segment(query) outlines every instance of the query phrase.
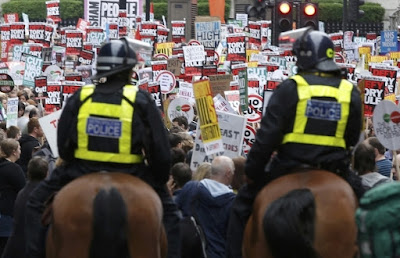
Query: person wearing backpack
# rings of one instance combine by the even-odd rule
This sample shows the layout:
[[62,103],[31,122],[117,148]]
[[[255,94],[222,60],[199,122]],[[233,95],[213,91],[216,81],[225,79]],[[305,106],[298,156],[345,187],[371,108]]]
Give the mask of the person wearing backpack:
[[359,248],[360,258],[385,257],[400,257],[400,217],[400,182],[391,182],[389,183],[381,184],[366,192],[364,196],[361,199],[355,216],[358,229],[357,241]]

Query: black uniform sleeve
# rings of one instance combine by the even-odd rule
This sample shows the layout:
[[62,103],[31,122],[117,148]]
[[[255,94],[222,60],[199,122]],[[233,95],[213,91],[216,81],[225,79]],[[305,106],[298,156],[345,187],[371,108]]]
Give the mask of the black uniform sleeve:
[[295,110],[297,101],[297,91],[295,82],[289,79],[281,83],[277,89],[274,92],[269,101],[265,114],[262,119],[260,128],[257,132],[255,141],[248,154],[245,170],[247,176],[253,180],[260,180],[263,176],[265,167],[269,160],[274,150],[276,150],[281,143],[285,132],[285,128],[288,128],[289,116],[291,115],[289,111],[291,110]]
[[363,119],[361,118],[363,117],[362,110],[362,102],[361,98],[360,93],[357,87],[354,86],[352,91],[350,108],[348,122],[346,127],[345,136],[346,144],[347,148],[353,147],[358,143],[360,135],[362,128]]
[[59,120],[57,128],[57,144],[60,158],[68,162],[72,161],[74,158],[74,152],[77,146],[77,118],[79,110],[80,104],[80,89],[70,97],[68,99],[67,103],[63,109],[62,113]]
[[169,170],[171,161],[170,152],[170,147],[165,126],[162,120],[161,114],[159,110],[156,106],[151,96],[146,92],[140,90],[136,99],[137,108],[134,113],[138,112],[145,126],[145,130],[143,138],[145,153],[150,170],[156,183],[165,184],[169,177]]

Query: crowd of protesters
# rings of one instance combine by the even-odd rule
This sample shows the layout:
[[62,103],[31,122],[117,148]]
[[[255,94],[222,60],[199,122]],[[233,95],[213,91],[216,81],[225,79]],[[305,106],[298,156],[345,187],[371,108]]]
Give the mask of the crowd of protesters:
[[[203,257],[225,257],[225,249],[226,231],[229,218],[229,211],[238,190],[247,181],[244,174],[245,154],[232,158],[224,156],[202,163],[195,171],[190,168],[191,159],[196,131],[189,129],[190,122],[184,117],[178,117],[172,121],[169,131],[170,152],[172,159],[170,174],[170,179],[167,184],[170,193],[180,209],[183,217],[193,218],[198,224],[203,236],[196,240],[200,249],[193,248],[188,250],[187,238],[182,237],[182,257],[195,257],[200,254],[196,250],[204,250]],[[42,150],[50,150],[45,136],[38,120],[43,113],[29,88],[19,89],[6,94],[0,94],[4,109],[7,105],[6,98],[18,96],[19,100],[18,125],[7,127],[5,121],[1,121],[0,140],[1,153],[0,164],[0,250],[4,257],[23,257],[24,233],[23,217],[27,198],[39,181],[44,179],[47,174],[52,172],[48,164],[55,158]],[[380,184],[397,180],[393,156],[379,141],[373,134],[373,129],[371,123],[367,128],[364,139],[355,149],[353,170],[361,176],[363,185],[368,190]],[[186,220],[182,218],[182,236],[193,230]]]

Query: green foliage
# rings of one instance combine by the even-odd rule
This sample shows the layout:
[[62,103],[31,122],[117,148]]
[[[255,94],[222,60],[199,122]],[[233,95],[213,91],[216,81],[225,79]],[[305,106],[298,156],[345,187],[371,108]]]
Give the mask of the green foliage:
[[319,20],[324,21],[340,21],[342,20],[342,16],[343,10],[342,12],[343,4],[341,3],[319,3],[318,8],[319,6]]
[[[335,0],[326,0],[319,2],[319,20],[324,21],[342,21],[343,9],[343,4]],[[365,14],[360,20],[360,22],[382,22],[384,16],[385,10],[380,4],[376,3],[366,3],[359,8],[362,10],[364,10]]]
[[[10,0],[12,1],[2,4],[2,13],[18,13],[21,18],[23,12],[28,14],[30,19],[46,19],[46,6],[45,1],[41,0]],[[60,15],[62,19],[76,18],[83,17],[83,1],[79,0],[60,0]]]
[[[153,0],[154,4],[153,3],[154,11],[154,15],[155,19],[160,20],[162,20],[162,15],[166,16],[167,19],[168,7],[168,3],[164,0]],[[198,15],[201,16],[209,16],[209,5],[208,0],[204,0],[200,1],[200,0],[198,2]],[[230,1],[225,2],[225,19],[227,20],[229,16],[230,8]],[[144,9],[145,11],[145,6]]]
[[376,3],[366,3],[359,8],[365,12],[364,16],[359,20],[362,22],[382,22],[385,12],[385,10],[380,4]]

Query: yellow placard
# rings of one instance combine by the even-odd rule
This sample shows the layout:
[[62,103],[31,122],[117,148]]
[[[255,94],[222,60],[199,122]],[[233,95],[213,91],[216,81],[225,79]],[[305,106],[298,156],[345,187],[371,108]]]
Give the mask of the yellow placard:
[[210,142],[218,140],[222,138],[219,126],[212,96],[210,84],[209,80],[201,80],[193,83],[193,90],[195,98],[196,103],[197,111],[200,121],[200,128],[202,139],[204,143]]
[[389,55],[391,60],[393,60],[393,65],[396,66],[397,66],[398,61],[400,58],[400,52],[390,52]]
[[371,56],[370,61],[374,63],[380,63],[384,61],[384,60],[388,60],[388,57],[386,56]]
[[365,54],[370,54],[371,52],[371,48],[369,47],[359,47],[358,50],[360,55]]
[[156,45],[155,54],[164,54],[168,56],[171,56],[172,54],[172,49],[175,45],[175,43],[173,42],[167,42],[163,43],[157,43]]
[[246,50],[246,58],[247,62],[250,62],[251,55],[254,54],[258,54],[260,51],[259,50],[247,49]]
[[395,94],[388,94],[390,95],[386,95],[384,98],[384,100],[388,100],[393,102],[396,103],[396,98]]
[[253,62],[248,62],[247,64],[247,68],[257,68],[258,66],[258,62],[256,61],[251,61]]

